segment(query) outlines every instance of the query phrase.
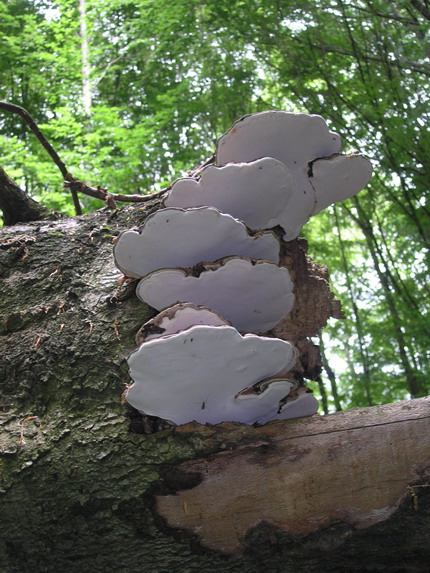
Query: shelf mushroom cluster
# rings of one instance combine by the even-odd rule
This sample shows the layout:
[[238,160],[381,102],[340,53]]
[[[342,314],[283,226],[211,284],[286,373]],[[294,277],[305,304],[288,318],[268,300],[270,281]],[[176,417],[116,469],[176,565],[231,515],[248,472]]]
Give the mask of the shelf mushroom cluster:
[[[193,421],[215,424],[226,420],[250,424],[314,414],[319,405],[309,390],[286,376],[295,364],[297,352],[288,341],[264,335],[290,313],[294,303],[293,285],[287,268],[280,265],[281,242],[294,239],[311,216],[332,203],[351,197],[366,185],[371,175],[370,162],[360,154],[342,155],[340,136],[330,131],[320,116],[272,111],[243,117],[218,141],[215,163],[204,167],[195,176],[179,179],[172,185],[161,209],[148,217],[140,230],[127,230],[120,235],[114,247],[115,264],[127,276],[140,279],[136,292],[141,300],[161,312],[142,327],[137,336],[138,348],[128,359],[133,384],[127,391],[126,400],[143,413],[160,417],[177,424]],[[272,231],[274,227],[283,228],[283,239]]]

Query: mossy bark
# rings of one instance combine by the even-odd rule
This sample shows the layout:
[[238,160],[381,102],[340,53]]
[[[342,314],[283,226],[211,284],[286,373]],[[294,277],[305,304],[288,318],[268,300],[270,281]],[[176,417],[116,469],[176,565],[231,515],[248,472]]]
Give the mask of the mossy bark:
[[210,428],[196,425],[188,433],[171,428],[147,434],[148,423],[120,400],[129,379],[125,358],[135,346],[134,337],[140,326],[155,313],[135,298],[132,283],[118,281],[121,277],[113,265],[112,242],[121,230],[141,223],[159,204],[154,202],[142,207],[130,207],[111,213],[105,210],[83,217],[18,225],[1,230],[0,273],[1,414],[0,463],[0,569],[2,573],[104,572],[212,572],[363,571],[407,571],[410,563],[418,570],[429,562],[428,526],[430,509],[429,492],[423,487],[418,512],[409,499],[387,522],[359,531],[339,522],[309,535],[291,535],[263,523],[249,532],[244,553],[232,556],[204,548],[196,535],[168,527],[154,509],[154,498],[197,485],[200,476],[185,475],[178,467],[187,460],[208,459],[227,449],[236,450],[259,441],[259,429],[233,424]]

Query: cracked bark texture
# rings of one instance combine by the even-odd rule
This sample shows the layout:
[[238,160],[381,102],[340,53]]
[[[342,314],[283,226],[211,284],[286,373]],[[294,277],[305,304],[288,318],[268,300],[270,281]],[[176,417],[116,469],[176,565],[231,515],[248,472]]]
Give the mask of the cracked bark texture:
[[[0,567],[1,573],[102,572],[246,572],[403,571],[428,571],[429,553],[430,492],[424,487],[420,493],[418,511],[409,497],[387,521],[362,530],[338,521],[309,534],[292,534],[264,522],[248,530],[243,554],[229,555],[203,547],[197,535],[169,525],[154,509],[155,496],[165,496],[196,487],[202,477],[183,473],[180,465],[188,461],[214,459],[219,453],[254,446],[265,436],[263,430],[231,423],[211,428],[192,424],[188,430],[169,428],[152,434],[145,433],[164,424],[143,418],[121,401],[121,395],[129,381],[126,357],[135,346],[134,337],[142,324],[156,313],[135,298],[132,281],[118,282],[122,275],[113,267],[112,242],[123,229],[140,224],[160,205],[156,202],[127,208],[111,213],[104,209],[88,216],[52,221],[41,221],[0,229],[0,345],[1,430],[0,443]],[[282,428],[295,428],[307,420],[276,423]],[[287,245],[293,265],[298,243]],[[305,340],[309,331],[296,332],[298,342]],[[310,275],[318,276],[317,266],[312,266]]]

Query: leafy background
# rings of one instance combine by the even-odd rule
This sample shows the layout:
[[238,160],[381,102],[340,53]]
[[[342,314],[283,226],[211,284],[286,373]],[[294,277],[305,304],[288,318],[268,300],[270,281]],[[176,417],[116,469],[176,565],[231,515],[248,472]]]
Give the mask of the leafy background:
[[[321,345],[326,367],[323,378],[315,383],[326,411],[377,404],[429,394],[429,288],[428,277],[430,232],[429,201],[430,164],[429,103],[430,52],[429,41],[430,4],[425,0],[372,1],[240,0],[11,0],[0,4],[0,98],[21,105],[31,113],[74,176],[119,193],[145,193],[162,188],[212,154],[215,140],[237,119],[248,113],[269,109],[321,114],[344,139],[344,151],[360,150],[373,160],[375,173],[371,184],[357,197],[323,211],[304,228],[312,257],[330,268],[333,288],[341,299],[347,319],[331,323],[315,341]],[[73,215],[73,205],[51,160],[17,116],[0,114],[0,154],[2,166],[31,196],[52,208]],[[101,205],[86,196],[81,200],[87,212]]]

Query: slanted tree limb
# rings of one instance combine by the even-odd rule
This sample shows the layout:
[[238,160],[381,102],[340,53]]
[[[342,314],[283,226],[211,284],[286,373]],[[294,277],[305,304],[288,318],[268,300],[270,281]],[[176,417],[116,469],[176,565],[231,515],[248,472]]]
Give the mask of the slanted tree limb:
[[[38,127],[31,115],[22,107],[5,101],[0,101],[0,109],[14,113],[21,116],[35,135],[60,170],[65,180],[73,177],[68,172],[66,165],[61,160],[59,156]],[[77,194],[73,189],[71,192],[77,216],[78,215],[82,214],[82,211]]]
[[0,208],[3,213],[3,225],[10,226],[20,222],[25,222],[38,220],[47,216],[50,212],[47,208],[31,198],[9,177],[2,167],[0,167]]
[[146,202],[159,197],[166,192],[167,189],[163,189],[158,192],[152,194],[142,195],[139,194],[125,195],[109,192],[105,189],[99,186],[95,187],[91,186],[84,182],[72,178],[65,181],[65,187],[69,188],[73,194],[73,192],[79,192],[103,201],[111,208],[116,208],[116,201],[121,202],[132,202],[130,203]]
[[428,8],[428,4],[427,2],[423,2],[419,0],[410,0],[410,2],[415,9],[420,12],[421,15],[428,20],[430,20],[430,9]]
[[73,200],[76,214],[81,215],[82,211],[78,196],[79,192],[103,201],[111,208],[116,208],[116,201],[123,202],[146,202],[162,195],[166,190],[164,189],[156,193],[144,195],[137,194],[129,195],[110,193],[105,189],[99,186],[95,187],[89,185],[76,179],[68,170],[65,164],[60,158],[58,154],[43,134],[30,114],[23,107],[4,101],[0,101],[0,110],[4,110],[21,116],[35,135],[59,169],[64,179],[64,185],[71,193]]

